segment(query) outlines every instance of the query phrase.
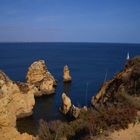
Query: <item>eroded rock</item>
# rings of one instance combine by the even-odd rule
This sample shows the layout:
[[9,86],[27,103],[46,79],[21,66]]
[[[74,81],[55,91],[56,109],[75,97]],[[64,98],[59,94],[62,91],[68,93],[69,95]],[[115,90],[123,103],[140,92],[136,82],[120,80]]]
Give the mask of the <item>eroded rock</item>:
[[78,118],[81,112],[86,111],[87,111],[87,107],[84,106],[83,108],[76,107],[76,106],[72,104],[71,100],[64,92],[62,95],[62,108],[61,106],[60,110],[63,114],[69,116],[67,117]]
[[97,106],[99,103],[100,105],[106,103],[106,101],[111,100],[113,103],[114,101],[114,97],[117,96],[115,95],[121,91],[119,90],[123,88],[127,94],[140,96],[140,57],[136,57],[130,60],[129,60],[125,66],[124,70],[123,70],[115,75],[112,80],[110,80],[104,83],[101,87],[98,93],[94,96],[92,98],[91,102],[93,106]]
[[33,62],[29,68],[26,76],[27,82],[28,83],[31,85],[34,85],[38,91],[35,94],[35,96],[40,96],[44,94],[47,95],[49,95],[55,92],[55,88],[54,88],[56,85],[56,81],[49,71],[48,70],[45,64],[45,61],[43,60],[37,60],[39,61],[35,61],[34,64]]
[[17,118],[19,118],[31,115],[33,107],[35,103],[34,95],[32,91],[29,90],[23,94],[23,92],[16,83],[11,80],[8,78],[7,77],[5,73],[1,72],[0,73],[0,80],[2,84],[1,83],[0,90],[0,129],[0,139],[3,140],[26,140],[32,140],[33,138],[33,137],[27,134],[21,134],[17,131],[15,127]]
[[65,115],[66,114],[69,112],[71,106],[72,106],[71,100],[64,92],[62,95],[62,103],[63,101],[62,111]]
[[16,115],[14,111],[14,107],[12,105],[11,107],[12,98],[9,96],[7,95],[0,98],[0,128],[5,127],[12,126],[10,127],[15,127],[16,125]]
[[67,65],[64,66],[63,77],[63,81],[66,82],[71,82],[72,78],[70,74],[70,71]]

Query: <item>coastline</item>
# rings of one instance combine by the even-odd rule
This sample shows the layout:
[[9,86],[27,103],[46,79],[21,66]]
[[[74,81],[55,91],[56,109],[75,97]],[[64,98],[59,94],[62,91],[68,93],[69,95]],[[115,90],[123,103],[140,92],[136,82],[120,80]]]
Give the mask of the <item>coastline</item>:
[[[132,83],[132,89],[130,89],[129,88],[128,86],[129,76],[129,72],[132,72],[132,78],[129,80],[131,81],[135,80],[133,79],[137,73],[138,77],[139,77],[139,70],[138,72],[139,66],[139,57],[136,58],[132,59],[132,63],[130,59],[130,63],[126,66],[124,70],[115,75],[114,77],[105,88],[101,87],[105,93],[108,93],[108,88],[112,93],[115,93],[114,90],[111,91],[112,88],[116,90],[116,83],[117,85],[117,86],[121,87],[120,84],[124,84],[124,82],[127,90],[128,88],[128,93],[136,89],[133,86],[133,82]],[[30,83],[26,84],[22,83],[20,84],[16,82],[13,82],[13,83],[18,85],[19,87],[19,89],[13,90],[13,91],[7,90],[3,90],[3,87],[2,90],[3,94],[7,95],[6,94],[8,93],[9,94],[9,91],[10,91],[10,94],[15,94],[15,90],[17,92],[22,92],[22,94],[24,93],[26,95],[25,91],[26,93],[29,89],[34,91],[34,90],[33,86],[29,86]],[[110,98],[109,100],[106,100],[106,96],[105,98],[104,94],[100,94],[104,97],[101,97],[101,99],[105,102],[100,102],[100,97],[101,96],[98,96],[99,98],[95,97],[97,98],[95,99],[99,99],[98,103],[98,105],[94,104],[93,105],[97,110],[99,109],[100,111],[102,104],[107,103],[106,105],[109,106],[114,104],[114,102],[110,102],[110,100],[111,99],[111,100],[115,98],[115,100],[117,100],[121,103],[118,99],[120,98],[119,96],[119,98],[114,96],[115,94],[111,97],[108,98]],[[132,118],[132,122],[135,117],[135,109],[131,108],[130,111],[132,111],[133,114],[134,112],[134,118]],[[36,80],[37,80],[33,75],[33,79],[35,80],[35,86],[39,87],[38,86],[38,82],[36,85]],[[70,127],[74,128],[73,127],[73,125],[76,125],[76,119],[75,122],[72,122],[72,126],[71,124]],[[6,86],[10,89],[10,86],[15,86],[17,85],[13,85],[7,84]],[[77,109],[81,109],[81,107],[77,106],[76,105]],[[63,125],[64,121],[60,122],[59,123]],[[121,82],[123,83],[117,84],[118,79],[120,83]],[[69,122],[66,126],[69,127]],[[20,114],[22,116],[23,116],[22,113],[21,111]],[[28,113],[24,115],[25,116],[30,113],[26,112]],[[3,82],[2,84],[1,88],[3,86]],[[91,111],[89,107],[88,109],[90,111]],[[126,110],[122,110],[121,114],[122,112]],[[81,115],[82,113],[84,111],[81,111]],[[131,67],[133,68],[135,69],[131,69]],[[86,126],[82,126],[80,127],[84,127]],[[75,104],[71,104],[74,105],[75,107]],[[54,79],[53,77],[52,81]],[[11,79],[10,82],[11,84]],[[43,89],[44,91],[44,86]],[[109,88],[112,87],[111,89]],[[122,90],[117,90],[120,91]],[[134,103],[133,105],[135,106]],[[134,64],[133,62],[134,60]],[[136,60],[136,64],[135,62]],[[40,77],[42,77],[41,75]],[[45,77],[44,75],[43,77]],[[139,84],[138,82],[137,84]],[[106,89],[107,87],[107,91]],[[110,95],[109,93],[108,95]],[[128,97],[127,99],[129,99]],[[106,109],[105,107],[104,109]],[[120,109],[119,107],[118,109]],[[96,111],[95,113],[97,113]],[[83,121],[82,119],[81,121]],[[48,123],[50,123],[49,121]],[[135,71],[132,71],[133,70]],[[52,76],[51,77],[52,79]],[[42,82],[42,79],[41,80]],[[97,94],[98,95],[98,92]],[[119,106],[119,103],[118,104]],[[60,104],[59,105],[60,107]]]

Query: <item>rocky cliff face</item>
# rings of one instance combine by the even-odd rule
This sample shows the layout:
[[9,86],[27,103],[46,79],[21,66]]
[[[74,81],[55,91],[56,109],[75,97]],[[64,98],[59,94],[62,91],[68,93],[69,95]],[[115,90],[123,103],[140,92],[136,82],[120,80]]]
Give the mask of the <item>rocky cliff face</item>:
[[6,74],[1,71],[0,72],[0,139],[3,140],[16,140],[23,139],[32,140],[33,138],[33,137],[27,134],[21,134],[17,131],[15,127],[16,125],[16,119],[19,118],[27,116],[31,114],[32,114],[32,110],[35,103],[34,96],[33,92],[34,94],[33,88],[32,91],[30,86],[26,92],[23,92],[16,83],[9,79],[6,75]]
[[35,96],[40,96],[44,94],[47,95],[51,94],[55,92],[55,88],[54,88],[56,85],[56,81],[49,71],[48,70],[45,64],[45,61],[43,60],[37,60],[39,61],[34,61],[36,62],[32,63],[28,70],[26,77],[27,81],[27,83],[36,87],[37,93],[36,91]]
[[63,75],[63,81],[65,82],[69,82],[73,79],[72,78],[70,75],[70,71],[67,65],[64,66]]
[[111,99],[113,100],[113,97],[123,88],[124,91],[125,89],[125,92],[131,95],[140,95],[140,57],[136,57],[130,60],[129,60],[125,66],[124,70],[123,70],[115,75],[113,79],[104,83],[101,87],[99,91],[96,95],[97,96],[93,96],[91,102],[93,106],[96,106],[99,102],[99,104],[104,103],[108,100]]

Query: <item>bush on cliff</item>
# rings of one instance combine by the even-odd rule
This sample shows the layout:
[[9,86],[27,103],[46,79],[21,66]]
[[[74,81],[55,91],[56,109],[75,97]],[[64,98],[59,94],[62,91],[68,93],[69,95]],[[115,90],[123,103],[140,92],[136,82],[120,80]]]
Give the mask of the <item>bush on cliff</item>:
[[40,126],[40,131],[39,136],[40,140],[58,140],[62,137],[66,137],[71,140],[74,139],[78,139],[76,140],[83,138],[88,135],[93,136],[99,135],[99,134],[103,133],[103,131],[112,128],[110,129],[117,130],[123,128],[123,129],[127,128],[129,123],[133,123],[135,122],[136,110],[133,106],[129,105],[126,105],[124,100],[124,104],[120,102],[118,105],[113,105],[108,107],[102,106],[98,111],[93,109],[90,109],[86,112],[81,114],[79,118],[73,121],[69,122],[54,121],[52,122],[47,123],[43,121],[41,121]]
[[46,123],[45,121],[41,121],[40,124],[40,129],[39,136],[40,140],[60,140],[60,138],[65,137],[69,140],[78,140],[82,139],[83,140],[87,140],[87,137],[94,136],[101,134],[105,131],[109,129],[114,130],[123,129],[127,128],[129,123],[135,123],[137,114],[137,111],[140,110],[140,57],[136,57],[133,59],[129,60],[127,64],[125,69],[114,77],[110,82],[107,87],[103,87],[105,92],[104,96],[94,105],[94,108],[89,108],[87,112],[85,112],[81,113],[79,117],[77,119],[70,122],[55,121]]
[[40,120],[39,138],[41,140],[58,140],[63,137],[67,137],[67,139],[69,139],[76,135],[76,133],[78,133],[86,128],[86,126],[83,121],[84,120],[79,119],[74,121],[73,121],[69,123],[67,122],[63,122],[58,120],[49,122],[48,123],[42,120]]

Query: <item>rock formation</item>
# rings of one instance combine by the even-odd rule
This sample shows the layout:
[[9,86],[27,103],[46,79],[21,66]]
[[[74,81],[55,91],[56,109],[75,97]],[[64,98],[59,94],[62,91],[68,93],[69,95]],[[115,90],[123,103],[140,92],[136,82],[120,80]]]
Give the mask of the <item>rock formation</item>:
[[56,86],[56,81],[52,75],[51,74],[46,67],[45,62],[44,60],[37,60],[39,61],[34,61],[36,62],[32,63],[28,70],[26,78],[27,79],[27,83],[31,84],[29,85],[34,85],[36,87],[37,93],[36,91],[35,96],[40,96],[44,94],[46,95],[47,93],[47,95],[51,94],[55,92],[55,90],[54,86]]
[[24,134],[20,134],[16,129],[15,127],[16,125],[16,119],[19,118],[27,116],[31,114],[32,114],[32,110],[35,103],[34,97],[34,93],[33,89],[30,91],[31,88],[28,88],[27,92],[25,92],[21,91],[18,85],[14,82],[8,78],[4,72],[0,71],[0,140],[20,140],[24,139],[29,140],[33,140],[33,137],[25,133]]
[[64,66],[63,77],[63,81],[65,82],[69,82],[73,79],[72,78],[70,75],[70,71],[67,65]]
[[117,93],[123,88],[125,91],[125,92],[131,95],[140,95],[140,57],[136,57],[130,60],[129,60],[125,66],[124,70],[123,70],[115,75],[113,79],[106,82],[102,85],[99,91],[96,95],[97,96],[93,96],[91,102],[93,106],[96,106],[99,102],[99,104],[103,104],[107,101],[112,99],[113,101],[113,98],[116,94]]
[[68,117],[78,118],[82,110],[83,111],[87,111],[87,107],[85,107],[81,108],[77,107],[71,103],[71,99],[64,93],[62,95],[62,108],[61,106],[60,111],[65,115],[70,116]]
[[70,109],[71,105],[72,106],[71,100],[64,92],[62,95],[62,99],[63,105],[62,110],[64,114],[67,114]]

